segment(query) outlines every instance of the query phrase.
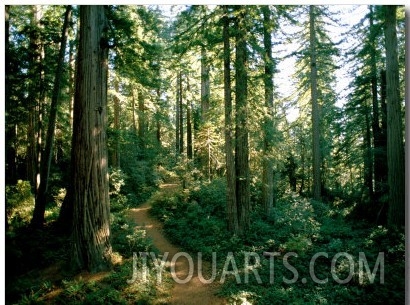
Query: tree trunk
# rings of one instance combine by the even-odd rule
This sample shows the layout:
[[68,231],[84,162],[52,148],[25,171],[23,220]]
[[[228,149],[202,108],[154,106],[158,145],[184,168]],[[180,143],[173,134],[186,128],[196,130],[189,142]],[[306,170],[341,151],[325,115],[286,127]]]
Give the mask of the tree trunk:
[[[192,159],[193,157],[193,147],[192,130],[191,111],[191,105],[187,100],[187,157],[188,159]],[[188,78],[187,80],[187,91],[189,92],[190,90]]]
[[180,153],[180,137],[183,135],[180,135],[180,104],[179,106],[180,100],[180,96],[182,93],[180,90],[180,84],[181,82],[180,77],[181,77],[180,73],[177,74],[176,93],[176,105],[175,103],[176,111],[176,118],[175,129],[176,127],[175,134],[176,138],[175,139],[176,155],[178,156]]
[[113,96],[114,116],[114,120],[113,124],[114,124],[115,135],[113,151],[112,156],[112,161],[111,166],[115,168],[120,168],[120,139],[119,135],[120,131],[120,110],[121,112],[120,100],[117,95],[120,94],[119,89],[119,82],[117,77],[115,77],[114,84],[114,88],[115,92]]
[[207,61],[206,50],[204,46],[201,46],[201,116],[202,124],[206,123],[208,118],[209,107],[210,97],[210,86],[209,67],[207,63]]
[[180,72],[179,81],[179,102],[178,100],[179,113],[179,154],[183,154],[184,150],[184,140],[183,121],[183,107],[182,80],[182,72]]
[[249,212],[250,214],[250,188],[249,165],[248,127],[247,83],[247,62],[246,29],[245,25],[246,19],[246,7],[237,5],[236,9],[238,13],[236,21],[236,33],[235,37],[236,53],[235,69],[236,93],[236,101],[235,108],[236,112],[235,121],[236,125],[235,132],[235,159],[236,181],[236,192],[238,211],[238,226],[240,234],[244,234],[248,230],[250,223]]
[[384,6],[385,10],[385,33],[386,55],[386,78],[387,84],[386,88],[387,98],[387,149],[388,171],[389,199],[388,225],[392,227],[397,227],[404,226],[405,222],[405,172],[404,154],[402,130],[401,101],[399,92],[400,88],[399,79],[398,52],[396,26],[396,12],[397,6]]
[[[157,107],[156,114],[156,138],[158,146],[159,147],[161,147],[161,121],[160,119],[161,115],[160,111],[160,107]],[[161,94],[160,89],[157,89],[157,105],[160,105],[161,98]]]
[[74,125],[72,149],[72,163],[73,173],[72,177],[73,219],[73,227],[72,240],[73,244],[72,263],[73,268],[84,269],[94,272],[106,269],[110,264],[111,255],[110,234],[110,216],[107,154],[106,139],[107,85],[108,63],[108,50],[102,42],[106,41],[106,32],[108,28],[104,6],[93,6],[80,6],[80,21],[81,19],[79,49],[76,79],[76,87],[74,111]]
[[[386,73],[383,69],[380,73],[380,107],[381,127],[378,128],[377,134],[374,134],[374,163],[375,185],[375,198],[378,203],[381,199],[384,195],[388,193],[388,185],[387,148],[387,117],[386,94]],[[381,220],[379,218],[379,222],[385,223],[386,219],[386,215],[381,215],[383,216]]]
[[133,130],[136,135],[137,132],[137,124],[136,113],[135,108],[136,110],[136,103],[135,98],[134,89],[130,84],[130,90],[132,98],[131,102],[132,112],[132,122]]
[[373,151],[373,164],[375,185],[374,186],[375,193],[372,199],[374,199],[375,203],[378,203],[381,195],[381,191],[383,182],[382,171],[382,164],[387,162],[383,156],[383,148],[381,145],[381,133],[378,98],[377,85],[377,73],[376,50],[376,43],[375,28],[373,20],[374,16],[373,7],[369,6],[370,11],[369,14],[369,24],[371,41],[370,42],[371,79],[372,97],[372,110],[373,114],[372,119],[372,130],[374,150]]
[[146,128],[145,105],[143,91],[142,86],[139,87],[138,96],[138,136],[139,140],[140,152],[141,156],[144,156],[145,152],[145,140]]
[[46,137],[45,148],[42,154],[42,158],[40,166],[40,183],[36,198],[35,206],[33,216],[31,223],[32,227],[40,228],[43,226],[44,220],[44,216],[48,195],[48,184],[51,164],[53,153],[53,149],[55,130],[58,109],[61,90],[61,84],[62,80],[65,51],[68,33],[68,29],[71,18],[71,5],[67,5],[65,14],[61,39],[61,43],[57,63],[57,67],[55,76],[50,109],[48,127]]
[[264,150],[263,163],[262,200],[266,215],[270,216],[273,205],[274,197],[273,164],[271,157],[271,150],[273,142],[273,109],[273,72],[274,70],[272,52],[272,40],[271,35],[273,28],[269,6],[262,6],[263,17],[264,19],[263,25],[264,43],[264,52],[265,72],[264,76],[265,98],[265,106],[267,110],[264,123]]
[[371,141],[370,112],[370,108],[365,100],[364,111],[365,122],[364,141],[364,184],[367,190],[370,201],[373,199],[373,169],[372,150]]
[[231,85],[230,64],[231,66],[230,53],[230,48],[229,17],[228,7],[224,4],[223,9],[224,14],[223,17],[223,37],[224,77],[224,85],[225,131],[225,146],[227,189],[226,193],[227,207],[227,216],[228,230],[234,234],[238,234],[238,224],[236,196],[236,189],[235,164],[233,146],[233,129],[232,108]]
[[310,36],[310,57],[311,71],[310,75],[311,85],[312,114],[312,136],[313,158],[313,197],[316,201],[321,199],[321,158],[320,135],[320,117],[318,101],[317,88],[317,77],[316,54],[316,41],[315,18],[315,14],[314,7],[312,4],[309,8],[310,28],[309,34]]
[[10,6],[6,4],[5,9],[5,77],[5,136],[6,156],[5,154],[6,162],[6,172],[7,174],[5,178],[6,184],[16,185],[17,181],[16,146],[16,126],[13,113],[15,108],[11,99],[11,88],[12,84],[11,73],[12,75],[11,66],[11,59],[9,39],[9,32],[10,28],[9,15]]
[[28,121],[29,119],[27,134],[28,139],[27,154],[27,178],[30,182],[33,194],[37,193],[38,186],[39,164],[41,156],[40,152],[41,144],[41,126],[42,90],[42,75],[41,66],[42,54],[39,35],[39,24],[41,16],[41,6],[35,4],[32,9],[30,41],[30,62],[29,75],[30,79],[29,90],[29,107]]

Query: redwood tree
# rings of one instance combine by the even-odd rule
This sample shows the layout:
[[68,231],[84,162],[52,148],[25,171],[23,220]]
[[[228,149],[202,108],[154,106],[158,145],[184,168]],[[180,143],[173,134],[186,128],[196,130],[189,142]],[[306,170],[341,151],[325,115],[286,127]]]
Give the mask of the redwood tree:
[[236,234],[238,233],[238,225],[236,196],[235,171],[235,163],[233,147],[233,129],[232,108],[231,85],[230,67],[231,63],[230,56],[230,37],[229,24],[230,24],[228,7],[225,5],[223,8],[223,16],[222,20],[223,24],[223,41],[224,75],[224,97],[225,119],[225,144],[226,166],[227,188],[226,194],[227,206],[227,216],[228,230]]
[[404,154],[402,128],[402,124],[400,92],[399,76],[398,53],[396,22],[396,13],[397,7],[388,5],[385,8],[385,35],[386,57],[386,81],[387,115],[387,149],[388,171],[389,199],[388,225],[398,227],[405,224],[405,195]]
[[235,121],[236,125],[235,132],[235,160],[236,182],[236,192],[238,212],[238,223],[239,233],[246,232],[250,224],[249,214],[250,208],[250,184],[249,161],[248,125],[247,83],[247,46],[246,37],[247,33],[245,24],[246,20],[246,7],[242,6],[236,7],[237,12],[236,21],[235,46],[236,50],[235,75],[236,86],[235,91],[236,102],[235,107]]
[[107,154],[106,143],[106,123],[108,56],[107,39],[106,35],[107,23],[104,6],[80,6],[80,37],[77,63],[73,137],[72,144],[72,170],[73,228],[72,238],[73,246],[72,260],[73,268],[86,269],[93,272],[105,269],[109,266],[112,251],[110,243],[110,216]]

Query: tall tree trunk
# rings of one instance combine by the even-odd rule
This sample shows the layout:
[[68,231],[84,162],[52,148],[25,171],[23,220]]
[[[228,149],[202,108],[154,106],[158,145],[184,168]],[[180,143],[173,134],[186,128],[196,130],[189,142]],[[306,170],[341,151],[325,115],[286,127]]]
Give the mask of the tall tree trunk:
[[177,74],[176,93],[176,105],[175,103],[176,111],[176,121],[175,128],[176,126],[175,134],[176,138],[175,139],[176,155],[180,154],[180,137],[183,135],[180,135],[180,95],[183,93],[180,91],[180,87],[181,79],[180,81],[181,75],[180,73]]
[[183,154],[184,150],[184,140],[183,121],[183,104],[182,77],[182,73],[180,70],[179,83],[179,93],[180,91],[178,104],[179,110],[179,154]]
[[13,185],[17,183],[16,145],[16,125],[14,119],[14,106],[11,99],[11,88],[12,84],[11,73],[12,75],[11,66],[11,59],[9,37],[10,24],[9,17],[10,6],[6,4],[5,9],[5,135],[5,139],[6,153],[5,157],[6,165],[6,175],[5,179],[7,184],[11,184]]
[[388,225],[392,227],[399,227],[405,224],[405,172],[404,154],[402,130],[402,124],[400,91],[398,57],[398,51],[396,25],[396,11],[397,7],[388,5],[384,7],[385,11],[385,36],[386,52],[387,110],[387,149],[388,171],[389,199]]
[[[374,156],[375,187],[376,193],[376,200],[380,201],[382,197],[388,193],[388,177],[387,154],[387,115],[386,92],[386,71],[382,70],[380,73],[380,107],[381,127],[379,127],[379,131],[377,136],[374,140],[375,151]],[[387,216],[385,212],[379,222],[385,223]],[[388,209],[383,209],[384,212]]]
[[35,206],[33,216],[31,223],[32,227],[40,228],[43,226],[44,220],[44,216],[48,194],[48,184],[51,164],[53,153],[53,149],[55,130],[61,90],[61,84],[62,80],[65,51],[68,33],[68,29],[71,18],[71,5],[67,5],[65,14],[61,39],[61,43],[57,63],[57,67],[54,80],[54,84],[50,109],[48,127],[46,137],[45,148],[42,154],[42,158],[40,168],[40,183],[36,198]]
[[369,199],[372,200],[373,196],[373,167],[371,139],[371,135],[370,108],[365,100],[364,111],[365,122],[364,141],[364,183],[366,188],[368,192]]
[[201,119],[203,124],[207,122],[209,112],[210,92],[210,86],[209,67],[207,62],[207,58],[205,46],[201,46]]
[[34,5],[32,8],[31,25],[32,29],[30,35],[30,64],[29,73],[30,81],[29,90],[29,121],[27,133],[28,140],[27,153],[27,178],[30,182],[34,194],[37,193],[38,186],[39,164],[41,156],[40,152],[41,144],[41,128],[42,90],[42,73],[41,69],[42,51],[41,51],[39,27],[42,11],[40,5]]
[[382,146],[381,139],[381,132],[380,123],[379,106],[377,84],[377,73],[376,50],[376,39],[374,22],[374,17],[373,6],[369,6],[369,23],[371,42],[370,40],[371,72],[372,103],[372,109],[373,113],[372,120],[372,127],[374,148],[373,153],[373,157],[374,179],[375,183],[374,188],[375,192],[373,198],[377,204],[380,198],[383,183],[383,171],[382,167],[386,164],[387,161],[383,152],[386,148]]
[[238,15],[236,21],[236,33],[235,38],[236,50],[235,73],[236,102],[235,107],[236,112],[235,121],[236,125],[235,134],[235,158],[236,180],[236,191],[238,211],[238,223],[239,233],[243,234],[248,230],[250,223],[249,212],[250,214],[250,187],[249,164],[248,126],[247,84],[247,63],[246,28],[245,24],[246,20],[246,7],[242,6],[236,7]]
[[75,54],[75,49],[77,48],[79,32],[77,29],[75,36],[76,35],[75,39],[69,43],[69,65],[70,69],[69,76],[69,93],[68,91],[70,98],[69,110],[70,126],[70,130],[72,133],[73,125],[73,107],[74,103],[75,87],[75,67],[76,63]]
[[274,199],[273,162],[271,158],[271,151],[273,140],[273,110],[273,72],[274,70],[272,52],[272,40],[271,36],[273,28],[269,6],[262,6],[263,17],[264,19],[263,25],[264,45],[264,52],[265,72],[264,76],[265,98],[265,106],[267,110],[264,123],[264,150],[263,163],[262,200],[266,215],[270,217]]
[[[205,46],[201,46],[201,124],[200,124],[202,131],[205,127],[208,135],[209,131],[208,119],[209,115],[210,95],[210,81],[209,68],[207,56]],[[206,174],[209,180],[211,179],[210,174],[211,170],[210,166],[209,148],[207,154],[202,154],[200,160],[202,167],[206,169]],[[207,138],[207,147],[210,147],[209,138]]]
[[313,197],[316,201],[321,199],[321,158],[320,135],[320,117],[318,101],[317,86],[316,46],[315,14],[314,6],[310,5],[309,10],[310,26],[309,30],[310,40],[310,59],[311,69],[310,73],[311,89],[312,113],[312,136],[313,158]]
[[120,168],[120,139],[119,135],[120,131],[120,110],[121,112],[120,100],[118,96],[116,95],[120,94],[119,89],[119,82],[117,78],[117,76],[114,81],[114,88],[115,92],[113,96],[114,116],[114,126],[116,137],[115,135],[113,153],[112,158],[112,162],[111,166],[115,168]]
[[107,154],[106,139],[107,86],[108,64],[108,50],[102,42],[106,41],[107,23],[104,6],[80,6],[80,37],[77,70],[77,78],[74,111],[74,127],[72,149],[72,165],[73,171],[72,180],[73,216],[73,230],[72,237],[73,247],[72,260],[73,268],[86,269],[92,272],[106,269],[110,264],[112,250],[110,243],[110,216]]
[[230,25],[228,8],[225,4],[223,7],[223,38],[224,78],[224,91],[225,125],[225,144],[226,166],[227,189],[226,193],[227,209],[227,216],[228,230],[234,234],[238,234],[238,218],[236,198],[236,186],[235,163],[233,147],[233,126],[232,111],[231,82],[230,67],[231,63],[230,54],[230,42],[229,23]]
[[132,124],[133,130],[136,135],[137,131],[137,126],[136,109],[136,103],[135,98],[134,89],[130,84],[130,90],[129,88],[132,97],[131,101],[132,113]]
[[[158,146],[159,147],[161,147],[161,121],[160,119],[161,115],[160,111],[160,107],[157,107],[156,112],[156,138]],[[161,92],[159,88],[156,90],[157,94],[157,105],[160,105],[161,97]]]
[[[187,101],[187,145],[187,157],[188,159],[192,159],[193,157],[193,147],[192,130],[191,111],[191,104]],[[187,78],[187,90],[189,93],[190,89],[189,85],[189,81]]]
[[145,133],[146,126],[145,107],[144,96],[142,86],[139,88],[138,95],[138,135],[139,141],[140,153],[144,158],[145,152],[145,137],[146,131]]

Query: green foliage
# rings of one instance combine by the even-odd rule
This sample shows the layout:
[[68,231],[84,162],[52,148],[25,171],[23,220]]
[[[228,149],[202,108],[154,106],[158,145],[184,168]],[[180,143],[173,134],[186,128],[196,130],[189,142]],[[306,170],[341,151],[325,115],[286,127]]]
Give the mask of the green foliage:
[[[186,250],[194,253],[201,252],[204,258],[210,260],[212,252],[217,252],[218,268],[222,268],[223,258],[232,250],[243,282],[238,284],[232,276],[222,286],[220,294],[230,299],[232,303],[249,301],[253,304],[272,304],[273,298],[276,304],[345,304],[349,303],[372,304],[389,304],[402,303],[404,295],[404,288],[402,276],[404,271],[404,234],[397,232],[390,232],[382,226],[373,230],[368,230],[368,224],[356,222],[352,223],[343,216],[336,206],[331,206],[318,201],[311,201],[292,192],[286,192],[277,201],[274,210],[274,222],[263,216],[263,212],[256,206],[251,216],[251,225],[248,235],[242,238],[232,236],[227,232],[224,213],[220,209],[224,207],[224,183],[217,179],[209,183],[201,183],[185,193],[176,193],[161,197],[153,197],[153,214],[164,222],[164,230],[172,241],[180,245]],[[354,270],[351,281],[347,284],[339,284],[333,278],[331,272],[331,262],[336,253],[346,252],[352,255]],[[365,275],[363,283],[359,282],[359,252],[364,252],[371,271],[380,252],[385,252],[385,284],[380,284],[380,268],[372,285]],[[257,270],[263,283],[259,285],[251,273],[248,284],[244,284],[244,252],[257,252],[262,259]],[[335,276],[343,280],[350,274],[350,262],[342,255],[335,265]],[[289,263],[298,271],[298,281],[292,284],[285,283],[283,279],[291,279],[294,274],[283,265],[283,255],[294,251],[298,256],[288,258]],[[310,276],[309,263],[315,253],[326,252],[328,257],[319,257],[315,262],[315,274],[319,280],[329,278],[326,284],[316,284]],[[274,284],[270,283],[270,261],[262,256],[263,251],[279,253],[274,262]],[[301,282],[302,278],[308,279],[306,283]]]
[[80,278],[79,280],[75,280],[69,281],[63,280],[63,292],[56,298],[55,303],[58,304],[117,304],[127,304],[123,298],[120,292],[109,287],[105,287],[102,285],[93,281],[85,281]]
[[17,228],[22,226],[28,224],[31,218],[34,207],[34,197],[31,191],[31,187],[29,181],[19,180],[15,186],[6,186],[6,210],[7,220],[10,225]]
[[209,182],[203,182],[199,187],[195,188],[190,194],[190,199],[197,202],[200,207],[201,207],[203,212],[208,216],[214,216],[220,219],[224,219],[225,215],[226,205],[226,178],[217,178]]
[[152,250],[152,245],[151,241],[147,238],[145,229],[138,229],[133,221],[128,218],[124,213],[118,212],[120,213],[111,214],[112,248],[113,246],[113,250],[119,252],[120,255],[126,258],[132,257],[134,252],[147,252]]

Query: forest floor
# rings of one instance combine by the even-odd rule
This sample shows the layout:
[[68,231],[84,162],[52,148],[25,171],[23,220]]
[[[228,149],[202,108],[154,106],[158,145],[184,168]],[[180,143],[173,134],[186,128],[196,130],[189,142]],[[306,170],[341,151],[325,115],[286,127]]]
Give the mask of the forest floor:
[[[218,283],[206,284],[201,282],[198,276],[198,271],[196,267],[192,277],[187,283],[182,284],[175,282],[171,292],[170,291],[171,298],[169,304],[188,305],[210,305],[227,304],[226,300],[216,295],[218,288]],[[184,251],[170,242],[164,235],[162,228],[162,223],[150,216],[149,211],[151,208],[151,201],[149,200],[137,208],[131,209],[129,213],[130,217],[136,222],[140,229],[145,229],[147,236],[151,239],[154,246],[161,253],[168,252],[168,263],[176,254]],[[190,268],[188,260],[183,257],[175,262],[175,277],[182,280],[188,277]],[[179,185],[170,183],[160,185],[160,194],[155,195],[166,196],[174,192],[179,191]],[[203,262],[204,274],[208,270],[209,272],[210,267],[208,262]]]

